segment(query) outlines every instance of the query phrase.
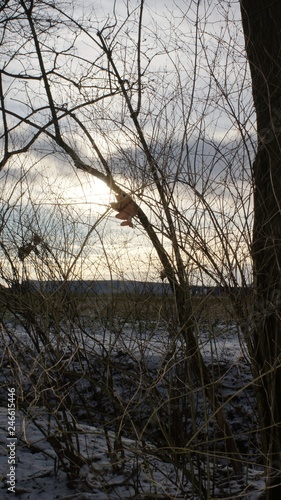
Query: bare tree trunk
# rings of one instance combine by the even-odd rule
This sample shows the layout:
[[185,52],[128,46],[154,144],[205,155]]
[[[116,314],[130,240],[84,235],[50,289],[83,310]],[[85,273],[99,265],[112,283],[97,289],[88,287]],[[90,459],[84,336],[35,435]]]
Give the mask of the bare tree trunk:
[[281,219],[281,126],[281,3],[276,1],[260,0],[240,0],[247,55],[249,60],[252,78],[252,90],[257,116],[258,150],[253,166],[253,173],[255,186],[254,199],[254,220],[252,253],[254,269],[255,311],[255,325],[253,337],[253,362],[256,374],[260,379],[258,390],[260,415],[262,431],[262,442],[267,474],[267,482],[266,499],[281,499],[281,407],[280,403],[281,391]]

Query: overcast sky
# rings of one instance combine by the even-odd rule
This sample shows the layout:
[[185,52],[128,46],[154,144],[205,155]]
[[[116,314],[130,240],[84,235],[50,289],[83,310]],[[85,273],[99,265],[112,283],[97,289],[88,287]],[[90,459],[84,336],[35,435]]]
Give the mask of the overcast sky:
[[[253,145],[255,117],[253,111],[238,1],[168,1],[164,3],[153,0],[144,2],[140,69],[142,73],[142,107],[139,117],[148,142],[162,170],[172,180],[180,165],[183,183],[188,180],[199,190],[205,189],[205,195],[217,212],[221,209],[220,201],[213,198],[215,190],[228,183],[228,192],[223,188],[227,209],[230,215],[233,189],[231,183],[242,185],[247,197],[247,179]],[[101,58],[97,30],[102,30],[112,50],[121,75],[132,87],[132,102],[136,107],[139,94],[134,83],[138,69],[136,43],[139,26],[139,1],[94,1],[85,0],[75,4],[73,14],[62,1],[59,6],[84,26],[82,31],[61,24],[54,30],[46,31],[40,38],[47,68],[52,69],[50,56],[64,50],[56,60],[58,71],[70,78],[68,82],[54,78],[56,106],[70,110],[83,100],[98,96],[97,92],[104,92],[106,57]],[[8,197],[14,204],[19,192],[25,192],[19,207],[34,203],[34,207],[43,206],[48,228],[47,216],[54,217],[53,204],[73,206],[75,220],[84,236],[92,225],[108,210],[109,202],[116,199],[106,186],[81,172],[77,172],[71,163],[50,141],[40,138],[28,153],[10,161],[3,175],[8,175],[3,201]],[[141,152],[138,148],[131,119],[124,101],[118,96],[75,111],[91,134],[120,183],[131,193],[142,195],[144,207],[149,216],[161,218],[160,214],[152,214],[148,201],[155,193]],[[105,252],[111,255],[110,259],[121,274],[136,275],[135,263],[139,261],[142,275],[155,277],[158,272],[156,259],[137,222],[133,231],[130,227],[121,228],[112,211],[99,223],[92,256],[96,266],[95,256],[107,266]],[[42,80],[15,79],[4,74],[3,81],[7,109],[22,115],[35,106],[36,111],[30,118],[39,125],[49,119]],[[1,49],[6,72],[35,75],[39,71],[34,57],[27,56],[31,46],[23,43],[23,37],[7,32],[10,41],[8,53],[5,39]],[[69,127],[70,119],[63,122],[65,138],[78,152],[85,162],[100,169],[96,153],[81,131]],[[29,140],[35,129],[25,122],[18,128],[16,119],[11,117],[11,143],[15,149]],[[194,201],[189,199],[190,191],[180,188],[179,207],[193,205]],[[14,238],[28,238],[29,226],[26,218],[25,225]],[[113,77],[107,80],[108,87],[116,85]],[[15,179],[22,179],[11,195]],[[42,10],[42,15],[47,23],[48,11]],[[13,43],[17,50],[16,57],[12,57]],[[76,240],[76,251],[81,243],[81,237]],[[117,252],[123,254],[117,263]],[[39,10],[36,20],[41,23]]]

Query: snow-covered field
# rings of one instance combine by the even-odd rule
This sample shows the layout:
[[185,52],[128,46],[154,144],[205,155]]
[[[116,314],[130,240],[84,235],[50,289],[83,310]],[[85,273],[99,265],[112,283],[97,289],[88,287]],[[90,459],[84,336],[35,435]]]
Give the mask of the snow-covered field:
[[[163,326],[157,324],[148,329],[139,322],[137,329],[129,323],[123,323],[121,328],[97,328],[93,331],[76,332],[76,344],[81,350],[65,344],[63,363],[65,372],[76,376],[75,383],[85,399],[85,412],[79,398],[79,408],[74,414],[69,406],[69,414],[58,407],[51,416],[47,408],[39,404],[40,398],[35,389],[44,388],[39,384],[40,370],[31,364],[32,353],[27,350],[24,359],[30,362],[29,371],[36,373],[37,382],[30,382],[27,367],[7,359],[7,355],[30,344],[30,337],[18,328],[12,327],[17,345],[3,335],[4,346],[1,367],[0,402],[0,471],[1,475],[0,498],[8,500],[14,495],[22,499],[78,499],[106,500],[115,499],[191,499],[242,498],[246,500],[256,500],[263,488],[263,474],[258,451],[258,437],[255,428],[255,401],[244,347],[236,325],[219,323],[202,327],[199,342],[204,359],[217,383],[226,415],[238,444],[244,462],[242,475],[235,474],[221,447],[221,438],[215,435],[215,427],[209,416],[205,414],[201,396],[195,397],[197,421],[192,423],[191,414],[186,419],[192,430],[188,443],[182,443],[182,453],[176,453],[178,444],[171,443],[171,449],[167,450],[158,430],[165,434],[165,426],[159,417],[153,419],[153,408],[157,411],[166,405],[168,379],[180,364],[180,342],[171,342]],[[67,473],[56,453],[60,441],[66,455],[67,445],[61,432],[60,420],[69,422],[75,450],[79,450],[79,458],[75,476]],[[8,440],[8,389],[14,385],[20,408],[16,412],[16,438]],[[204,423],[209,417],[209,429],[214,428],[214,456],[205,456]],[[16,461],[14,493],[8,489],[14,484],[8,482],[12,458],[7,443],[16,443],[15,455]],[[197,462],[190,450],[194,448],[196,433],[202,455]],[[105,370],[110,370],[111,393],[106,395],[102,377],[109,377]],[[117,420],[115,406],[124,410]],[[74,388],[67,386],[66,396]],[[19,375],[14,380],[16,365]],[[55,376],[53,371],[47,375],[51,378]],[[26,406],[22,403],[26,393]],[[199,391],[194,385],[194,394]],[[77,395],[70,400],[76,402]],[[92,376],[91,367],[96,370]],[[99,359],[104,360],[99,367]]]

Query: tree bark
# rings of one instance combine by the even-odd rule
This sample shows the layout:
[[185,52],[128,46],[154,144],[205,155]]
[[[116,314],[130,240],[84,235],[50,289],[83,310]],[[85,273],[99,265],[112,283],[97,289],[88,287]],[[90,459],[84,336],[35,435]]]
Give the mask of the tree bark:
[[281,276],[280,272],[281,266],[281,2],[274,0],[240,0],[242,19],[247,55],[249,62],[252,80],[252,90],[257,120],[258,148],[253,167],[254,193],[254,218],[252,251],[254,278],[255,319],[253,337],[253,358],[254,374],[259,377],[258,390],[259,411],[261,424],[262,450],[265,460],[267,483],[265,499],[281,499]]

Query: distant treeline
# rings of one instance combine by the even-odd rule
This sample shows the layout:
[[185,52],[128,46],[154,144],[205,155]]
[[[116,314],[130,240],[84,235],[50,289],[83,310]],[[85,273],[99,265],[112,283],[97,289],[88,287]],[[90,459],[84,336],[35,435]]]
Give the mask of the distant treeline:
[[[141,294],[164,295],[170,295],[172,292],[170,284],[161,282],[148,282],[129,280],[75,280],[71,281],[47,280],[45,281],[33,280],[24,281],[20,284],[12,284],[12,290],[19,290],[23,292],[40,291],[47,293],[53,293],[60,290],[66,290],[72,293],[83,294],[93,294],[97,295],[102,294]],[[251,286],[244,288],[237,287],[207,286],[199,285],[190,287],[191,294],[194,296],[204,296],[209,295],[220,296],[231,293],[241,293],[247,295],[253,290]]]

